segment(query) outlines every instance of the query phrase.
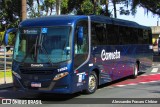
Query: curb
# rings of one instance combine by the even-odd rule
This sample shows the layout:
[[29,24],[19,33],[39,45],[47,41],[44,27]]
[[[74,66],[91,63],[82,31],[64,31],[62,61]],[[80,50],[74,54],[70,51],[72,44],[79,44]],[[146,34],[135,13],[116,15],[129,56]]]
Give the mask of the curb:
[[3,89],[9,88],[13,87],[13,83],[8,83],[6,84],[0,84],[0,90]]

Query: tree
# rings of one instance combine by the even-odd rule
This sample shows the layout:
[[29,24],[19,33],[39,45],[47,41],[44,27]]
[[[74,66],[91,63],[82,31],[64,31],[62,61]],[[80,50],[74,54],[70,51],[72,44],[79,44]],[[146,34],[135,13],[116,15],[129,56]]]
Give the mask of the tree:
[[135,14],[136,12],[137,6],[140,6],[146,9],[147,9],[147,14],[148,12],[149,11],[150,11],[155,14],[160,15],[160,1],[158,0],[132,0],[132,14]]
[[81,4],[82,4],[84,0],[68,0],[68,12],[73,12],[71,11],[76,10],[77,14],[82,14],[81,8]]
[[8,28],[18,26],[19,21],[20,17],[21,9],[21,0],[2,0],[0,8],[0,18],[1,22],[0,26],[1,30],[4,30]]
[[65,14],[70,12],[68,8],[69,4],[68,5],[69,1],[70,0],[63,0],[62,4],[61,5],[61,13],[64,14]]
[[[102,14],[102,7],[100,5],[100,1],[103,1],[101,0],[67,0],[67,2],[65,2],[65,0],[62,1],[66,3],[65,4],[67,3],[67,7],[69,8],[65,9],[68,11],[64,11],[67,13],[70,13],[74,11],[75,11],[77,12],[73,12],[79,15],[84,14]],[[64,13],[63,11],[63,7],[62,9],[62,13]],[[87,10],[88,9],[90,10]]]
[[105,5],[105,7],[103,11],[103,15],[110,17],[111,15],[111,13],[108,8],[109,8],[109,0],[101,0],[101,5]]
[[[128,14],[129,10],[125,10],[122,6],[121,8],[117,10],[117,6],[115,5],[120,4],[125,4],[123,5],[128,6],[128,1],[130,0],[101,0],[101,4],[106,6],[105,7],[104,15],[107,16],[111,17],[111,14],[113,10],[114,12],[114,17],[117,18],[117,11],[119,11],[121,15],[122,14],[128,15],[129,13]],[[109,4],[113,5],[113,9],[109,10]]]
[[94,13],[94,7],[93,3],[89,0],[87,0],[83,1],[83,3],[81,5],[81,12],[84,14],[89,15]]
[[[44,0],[42,7],[42,11],[45,11],[46,15],[44,16],[52,15],[53,10],[56,5],[56,0]],[[50,13],[49,14],[49,12],[50,12]]]

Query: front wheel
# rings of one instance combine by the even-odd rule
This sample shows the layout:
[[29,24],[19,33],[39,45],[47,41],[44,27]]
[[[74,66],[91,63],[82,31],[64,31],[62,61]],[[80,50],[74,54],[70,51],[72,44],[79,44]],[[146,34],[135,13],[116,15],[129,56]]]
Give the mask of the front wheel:
[[95,73],[93,70],[89,76],[88,85],[86,90],[85,91],[86,94],[91,94],[95,92],[97,88],[98,82],[96,73]]

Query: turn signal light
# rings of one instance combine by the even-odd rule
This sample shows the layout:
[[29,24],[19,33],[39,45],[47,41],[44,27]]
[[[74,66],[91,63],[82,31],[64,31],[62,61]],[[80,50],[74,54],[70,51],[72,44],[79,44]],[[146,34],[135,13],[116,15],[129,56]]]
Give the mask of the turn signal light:
[[62,72],[64,73],[57,74],[54,78],[53,80],[58,80],[64,77],[70,73],[67,72]]

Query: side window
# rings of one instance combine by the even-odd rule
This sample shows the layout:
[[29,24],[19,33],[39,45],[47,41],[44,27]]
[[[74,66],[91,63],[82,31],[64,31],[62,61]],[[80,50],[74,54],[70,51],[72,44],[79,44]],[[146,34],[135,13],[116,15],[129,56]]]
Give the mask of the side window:
[[138,29],[130,27],[126,27],[124,26],[119,28],[120,30],[119,29],[120,33],[120,44],[122,45],[133,44],[137,44],[138,40],[137,42],[138,34]]
[[119,26],[117,25],[108,25],[108,37],[109,41],[108,44],[110,45],[114,45],[119,44]]
[[132,28],[132,35],[131,33],[132,42],[133,44],[137,44],[138,42],[138,29],[134,28]]
[[[88,31],[88,22],[86,21],[81,21],[77,23],[75,31],[74,40],[74,67],[75,69],[87,60],[89,50],[89,46]],[[83,34],[81,35],[82,37],[79,37],[79,33],[78,35],[79,31],[81,33]],[[81,32],[80,31],[81,28]]]
[[138,31],[138,44],[143,44],[143,31],[144,30],[140,29]]
[[143,30],[143,43],[145,44],[149,43],[149,34],[148,30]]
[[91,34],[92,38],[91,36],[92,40],[93,41],[91,41],[93,46],[98,45],[103,45],[107,44],[107,40],[108,42],[107,37],[106,31],[107,33],[106,28],[106,24],[102,23],[100,23],[92,22],[92,23],[91,27],[92,25],[91,30]]

